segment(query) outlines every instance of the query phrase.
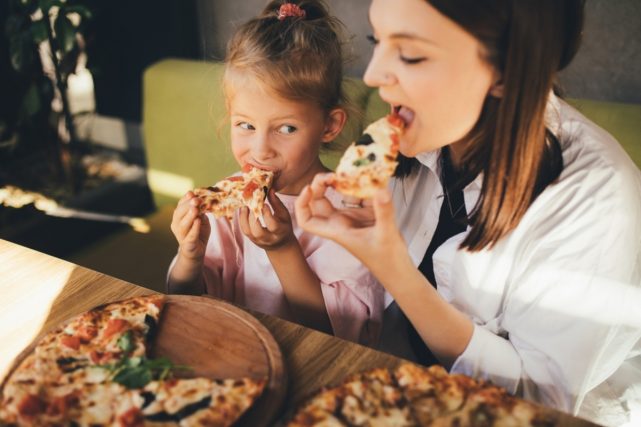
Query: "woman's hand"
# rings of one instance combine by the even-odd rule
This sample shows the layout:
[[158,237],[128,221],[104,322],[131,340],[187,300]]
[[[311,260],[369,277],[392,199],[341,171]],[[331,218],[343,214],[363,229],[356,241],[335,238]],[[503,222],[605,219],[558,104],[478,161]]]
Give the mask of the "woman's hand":
[[274,251],[297,241],[294,234],[291,217],[287,209],[276,195],[273,189],[269,189],[268,198],[273,210],[273,214],[266,203],[263,208],[263,216],[265,227],[262,226],[258,219],[254,215],[250,213],[247,207],[242,208],[240,213],[239,220],[241,231],[254,243],[267,251]]
[[200,200],[190,191],[180,200],[173,214],[171,225],[171,229],[179,244],[179,256],[184,259],[196,262],[202,262],[205,253],[207,242],[211,233],[211,228],[209,222],[205,216],[199,213]]
[[334,173],[316,175],[310,186],[305,187],[296,202],[296,216],[298,224],[305,230],[333,240],[342,245],[369,267],[378,278],[383,281],[385,270],[393,270],[394,264],[398,261],[406,262],[409,257],[405,243],[395,223],[394,210],[390,195],[388,190],[380,190],[373,200],[365,200],[361,208],[336,209],[325,196],[327,188],[334,178]]

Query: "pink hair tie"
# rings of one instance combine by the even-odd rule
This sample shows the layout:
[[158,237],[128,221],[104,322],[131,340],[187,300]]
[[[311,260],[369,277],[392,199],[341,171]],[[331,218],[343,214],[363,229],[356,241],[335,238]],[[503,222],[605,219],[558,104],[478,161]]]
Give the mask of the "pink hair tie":
[[298,17],[305,18],[306,12],[297,5],[292,3],[283,3],[280,7],[278,14],[278,19],[282,21],[283,20],[288,17]]

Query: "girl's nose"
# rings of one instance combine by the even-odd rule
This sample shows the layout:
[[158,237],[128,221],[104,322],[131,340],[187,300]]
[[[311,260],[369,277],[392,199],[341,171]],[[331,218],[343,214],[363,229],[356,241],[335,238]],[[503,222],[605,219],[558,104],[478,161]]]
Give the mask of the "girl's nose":
[[256,135],[256,136],[252,143],[252,153],[253,157],[257,160],[268,159],[274,156],[274,151],[270,140],[269,135],[266,134]]

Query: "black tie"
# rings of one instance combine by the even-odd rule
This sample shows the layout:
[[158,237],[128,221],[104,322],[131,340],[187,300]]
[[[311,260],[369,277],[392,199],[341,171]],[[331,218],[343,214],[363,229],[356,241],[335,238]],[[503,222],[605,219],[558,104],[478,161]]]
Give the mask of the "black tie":
[[[437,285],[433,268],[433,253],[447,240],[457,234],[464,232],[467,226],[467,212],[465,207],[463,191],[464,186],[457,179],[456,173],[451,162],[447,148],[443,148],[441,155],[441,178],[444,195],[437,226],[431,241],[419,266],[419,270],[436,289]],[[412,324],[408,322],[409,327],[408,331],[411,346],[421,364],[430,365],[439,363],[420,337]]]

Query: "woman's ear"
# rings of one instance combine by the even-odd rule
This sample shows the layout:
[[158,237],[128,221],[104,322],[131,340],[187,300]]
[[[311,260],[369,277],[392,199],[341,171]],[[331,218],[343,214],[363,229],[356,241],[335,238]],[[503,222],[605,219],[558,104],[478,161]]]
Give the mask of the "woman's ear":
[[504,83],[503,79],[501,75],[497,75],[495,78],[494,82],[490,88],[489,93],[490,96],[497,98],[502,98],[504,93]]
[[321,140],[324,143],[328,143],[336,139],[341,132],[346,123],[347,119],[347,115],[346,111],[342,108],[336,108],[331,110],[327,116],[326,121],[325,128]]

